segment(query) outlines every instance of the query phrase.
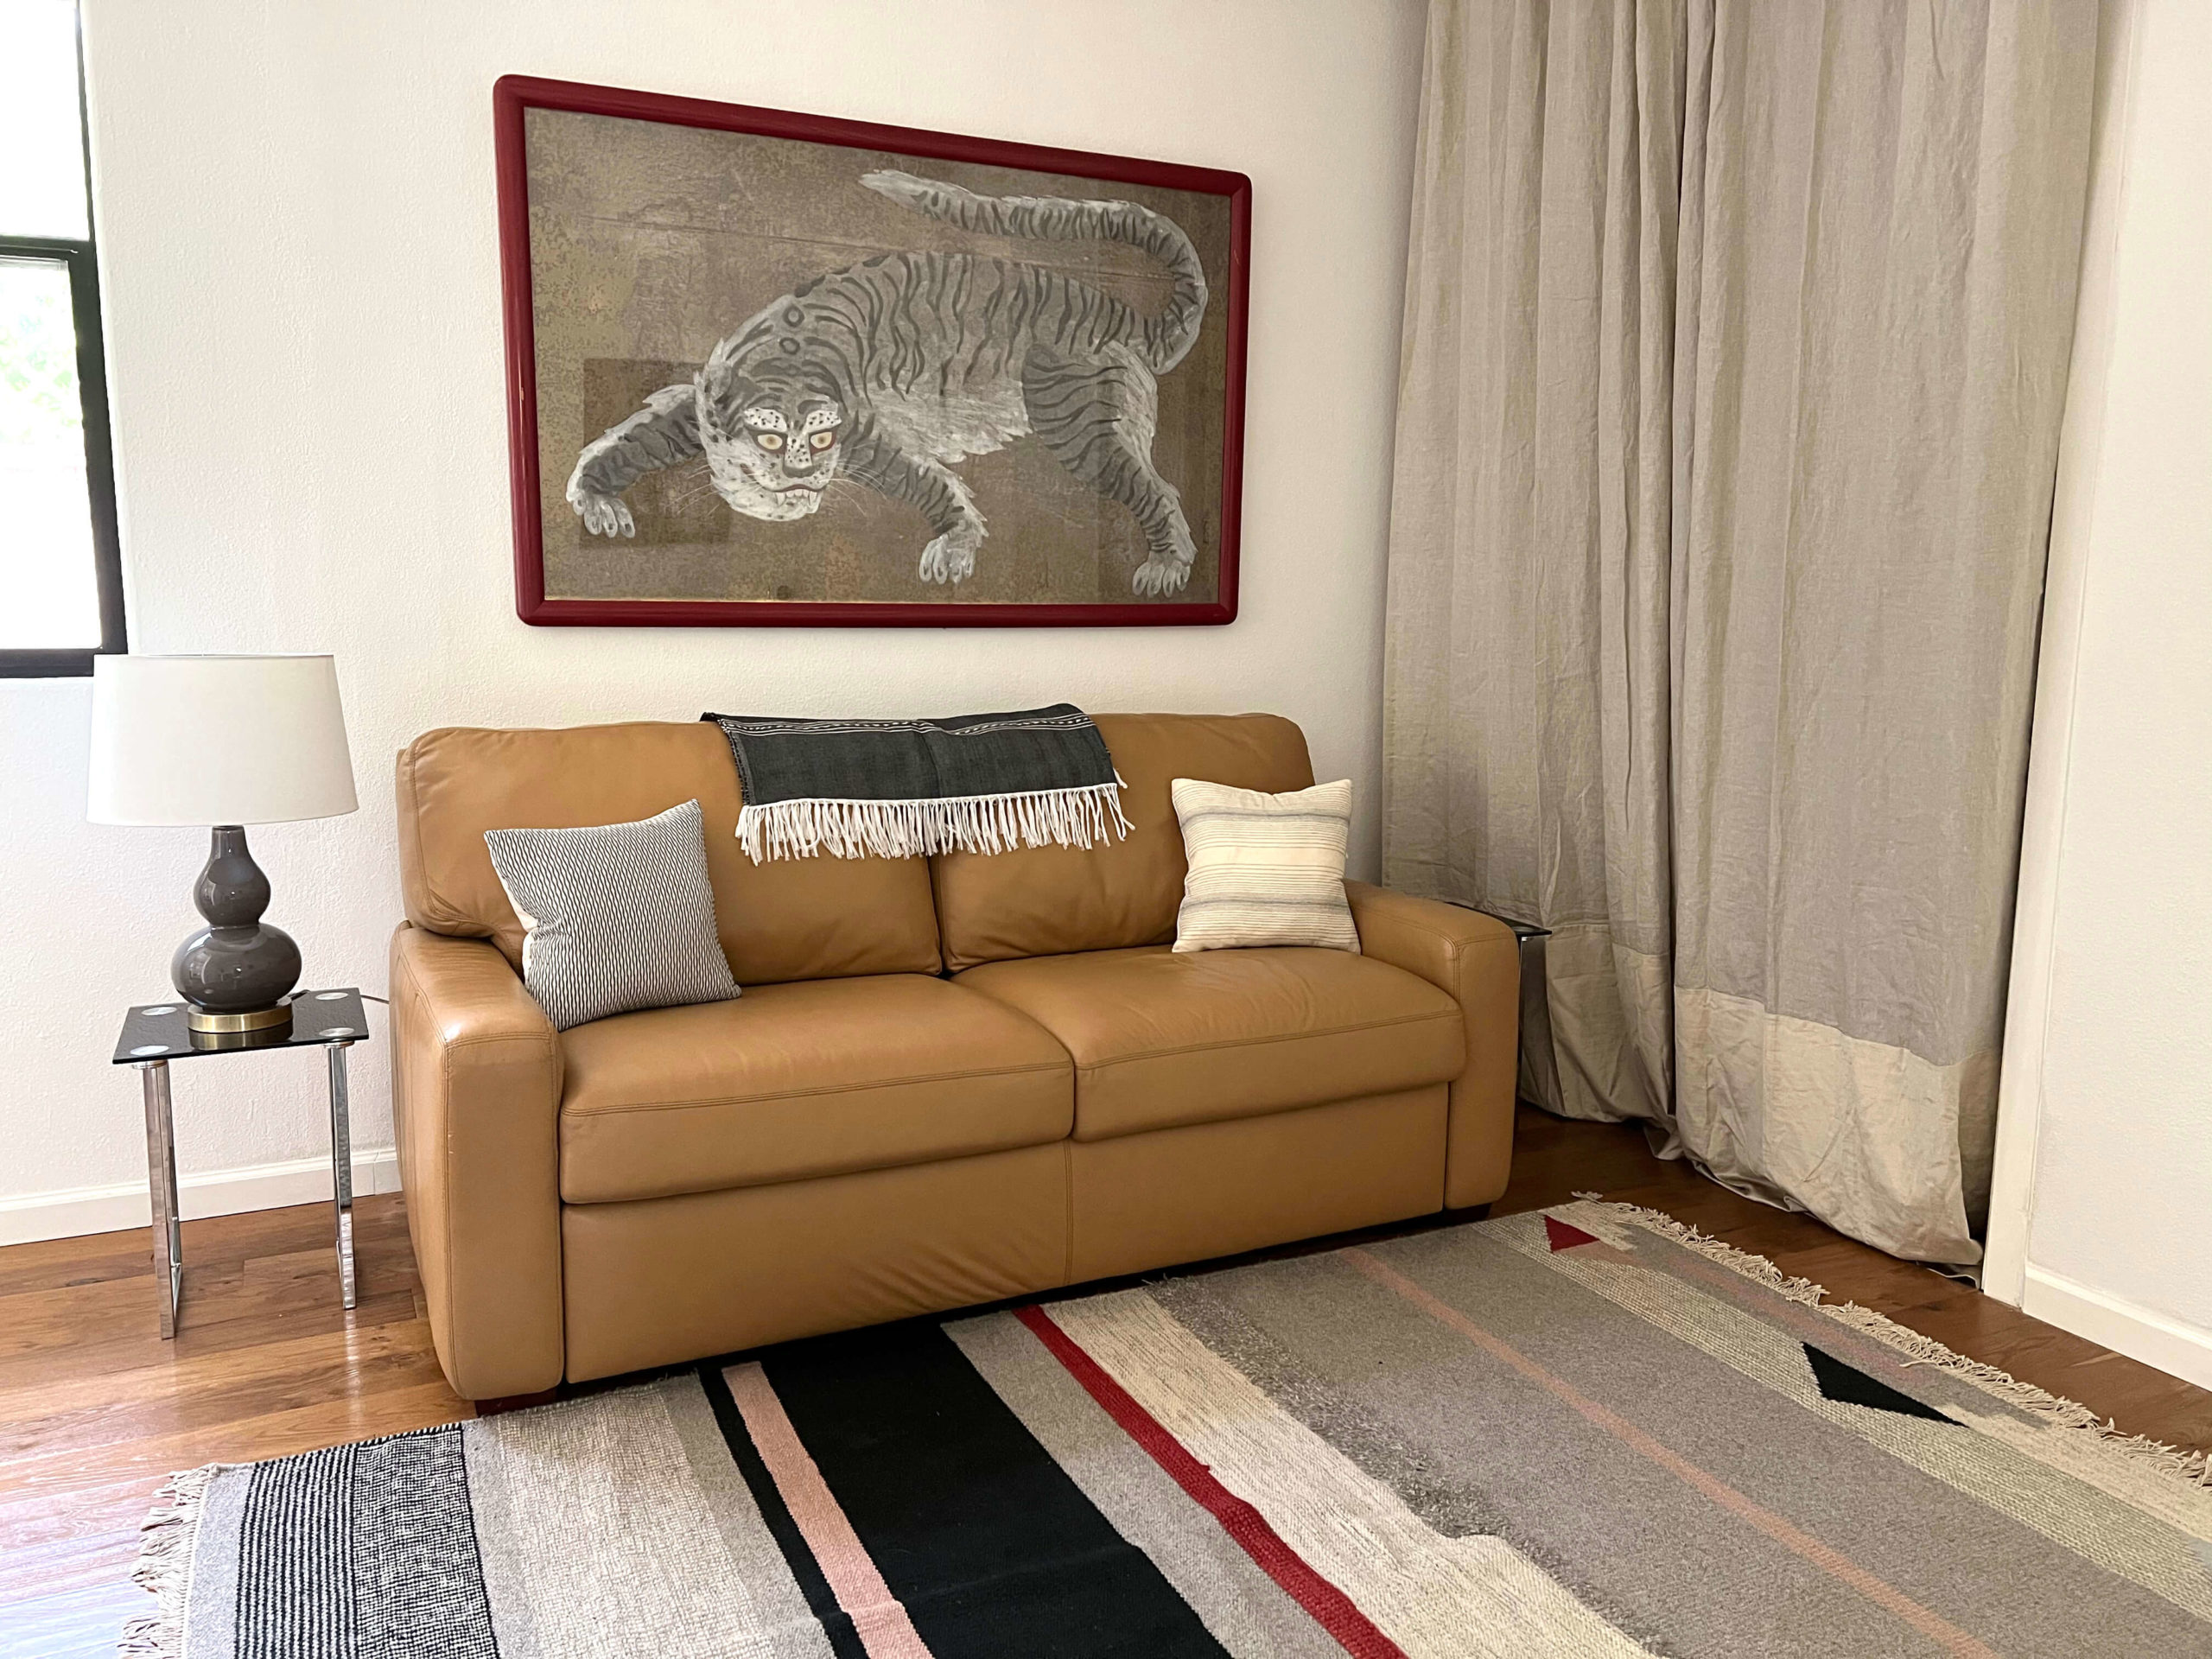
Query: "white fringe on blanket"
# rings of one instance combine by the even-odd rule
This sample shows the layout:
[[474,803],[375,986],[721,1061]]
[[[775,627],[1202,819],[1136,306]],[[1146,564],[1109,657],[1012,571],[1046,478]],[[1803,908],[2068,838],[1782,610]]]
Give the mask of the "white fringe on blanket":
[[1122,810],[1119,793],[1127,785],[1117,777],[1112,784],[996,795],[918,799],[841,799],[810,798],[741,809],[735,836],[753,862],[818,855],[906,857],[959,850],[987,855],[1053,844],[1089,849],[1109,837],[1125,838],[1132,828]]

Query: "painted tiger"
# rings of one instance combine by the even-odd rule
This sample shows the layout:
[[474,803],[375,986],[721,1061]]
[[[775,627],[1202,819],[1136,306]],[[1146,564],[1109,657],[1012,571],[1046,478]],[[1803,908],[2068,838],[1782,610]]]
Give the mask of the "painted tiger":
[[1203,267],[1186,234],[1170,219],[1135,204],[1113,200],[982,196],[954,185],[888,170],[865,174],[862,185],[918,213],[977,232],[1045,240],[1103,239],[1129,244],[1160,259],[1173,276],[1170,299],[1151,317],[1085,283],[1039,265],[950,251],[884,253],[813,279],[770,303],[717,346],[692,379],[649,394],[643,408],[582,448],[566,494],[588,531],[611,537],[636,534],[623,493],[643,474],[704,453],[715,493],[734,510],[760,520],[790,521],[816,512],[833,479],[850,479],[922,512],[932,533],[918,559],[922,582],[956,584],[971,573],[988,525],[953,464],[1033,434],[1076,479],[1133,512],[1148,551],[1132,579],[1135,592],[1147,597],[1178,591],[1188,582],[1195,545],[1176,489],[1156,471],[1150,454],[1157,418],[1157,378],[1180,362],[1198,334],[1209,298]]

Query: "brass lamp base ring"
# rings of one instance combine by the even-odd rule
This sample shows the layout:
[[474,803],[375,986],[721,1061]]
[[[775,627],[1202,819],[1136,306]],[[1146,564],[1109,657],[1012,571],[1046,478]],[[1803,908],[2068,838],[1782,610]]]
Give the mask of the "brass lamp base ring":
[[188,1006],[187,1013],[188,1026],[194,1032],[230,1033],[267,1030],[290,1024],[293,1015],[290,1004],[280,1004],[269,1008],[231,1013],[217,1012]]

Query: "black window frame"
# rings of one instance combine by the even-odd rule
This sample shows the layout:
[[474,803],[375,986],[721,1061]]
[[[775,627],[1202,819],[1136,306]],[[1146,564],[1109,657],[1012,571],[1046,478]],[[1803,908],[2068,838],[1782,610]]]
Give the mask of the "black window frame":
[[65,266],[69,281],[76,346],[76,365],[101,635],[98,646],[44,649],[0,647],[0,679],[89,677],[97,655],[124,653],[127,643],[114,479],[113,452],[101,323],[97,248],[91,210],[90,149],[80,16],[76,49],[81,156],[84,159],[87,237],[83,240],[0,234],[0,261],[51,264]]

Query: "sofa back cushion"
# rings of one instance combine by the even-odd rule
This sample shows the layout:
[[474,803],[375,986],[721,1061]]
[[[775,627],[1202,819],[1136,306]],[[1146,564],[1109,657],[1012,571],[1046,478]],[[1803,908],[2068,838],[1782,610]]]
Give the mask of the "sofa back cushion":
[[764,983],[872,974],[938,971],[940,962],[929,873],[924,860],[815,858],[754,865],[734,840],[741,791],[725,737],[713,724],[645,722],[551,729],[443,728],[423,734],[398,754],[397,784],[403,892],[407,918],[416,925],[441,934],[489,938],[518,967],[524,931],[494,872],[483,836],[487,829],[578,827],[638,821],[696,798],[702,806],[717,930],[732,972],[740,983]]
[[991,961],[1166,943],[1173,939],[1185,874],[1183,844],[1171,797],[1171,780],[1182,776],[1274,793],[1304,788],[1314,781],[1305,739],[1295,723],[1274,715],[1096,715],[1095,720],[1124,782],[1123,809],[1134,829],[1127,839],[1086,849],[1051,847],[989,855],[950,854],[931,860],[944,958],[954,970]]

